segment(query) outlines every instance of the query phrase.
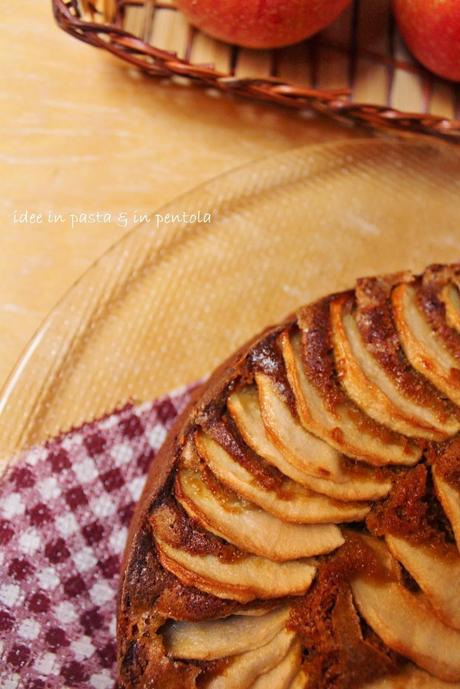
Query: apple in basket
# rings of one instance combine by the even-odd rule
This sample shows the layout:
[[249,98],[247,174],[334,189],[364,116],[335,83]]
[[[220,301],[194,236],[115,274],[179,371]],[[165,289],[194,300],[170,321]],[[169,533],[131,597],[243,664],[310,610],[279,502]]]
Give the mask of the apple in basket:
[[460,0],[394,0],[394,9],[399,29],[409,48],[414,55],[423,65],[436,74],[449,80],[460,81]]
[[299,42],[326,27],[350,4],[351,0],[177,0],[177,4],[193,25],[214,37],[230,43],[253,48],[274,48]]

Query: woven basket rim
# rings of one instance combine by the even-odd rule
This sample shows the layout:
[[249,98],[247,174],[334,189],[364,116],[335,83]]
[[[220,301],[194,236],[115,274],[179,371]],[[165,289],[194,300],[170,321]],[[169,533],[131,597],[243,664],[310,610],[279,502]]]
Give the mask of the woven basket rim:
[[[350,91],[346,89],[321,89],[303,86],[277,77],[237,77],[229,73],[220,72],[210,65],[193,63],[174,52],[155,47],[114,23],[98,23],[79,16],[78,0],[52,0],[53,13],[57,23],[62,29],[76,38],[111,53],[151,75],[166,78],[183,77],[209,88],[215,88],[222,91],[300,110],[312,109],[335,118],[378,129],[397,130],[401,132],[433,135],[460,143],[460,120],[427,113],[407,112],[383,105],[354,102],[349,100]],[[162,7],[174,10],[174,5],[167,4]],[[124,4],[116,0],[117,8]],[[156,3],[156,7],[160,7],[161,3]]]

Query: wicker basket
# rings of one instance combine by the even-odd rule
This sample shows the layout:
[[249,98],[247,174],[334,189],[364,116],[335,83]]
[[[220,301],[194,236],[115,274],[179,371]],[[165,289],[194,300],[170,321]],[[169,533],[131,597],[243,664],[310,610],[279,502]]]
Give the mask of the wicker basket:
[[211,39],[189,25],[172,0],[53,0],[54,13],[58,23],[65,31],[86,42],[109,51],[152,75],[174,78],[180,77],[216,89],[301,110],[312,109],[357,123],[409,132],[432,134],[454,141],[460,141],[460,86],[435,77],[411,58],[396,30],[389,6],[390,0],[355,0],[351,7],[333,24],[314,38],[292,47],[268,51],[255,51],[226,45]]

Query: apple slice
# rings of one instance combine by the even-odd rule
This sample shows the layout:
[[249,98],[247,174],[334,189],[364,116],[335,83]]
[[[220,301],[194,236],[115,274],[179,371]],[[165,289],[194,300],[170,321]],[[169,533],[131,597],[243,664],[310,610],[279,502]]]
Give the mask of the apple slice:
[[360,613],[372,629],[390,648],[414,661],[417,665],[439,678],[448,682],[460,681],[460,633],[442,623],[422,595],[413,595],[396,581],[380,581],[371,577],[362,576],[353,580],[351,585],[354,598]]
[[297,334],[290,338],[286,332],[281,337],[281,344],[290,383],[295,395],[298,413],[304,427],[328,442],[341,451],[359,460],[380,466],[391,464],[412,465],[418,462],[422,450],[402,436],[398,436],[378,425],[379,433],[374,432],[367,423],[362,423],[361,413],[357,414],[348,404],[341,404],[334,412],[330,410],[314,385],[309,381],[303,366],[300,347],[300,338]]
[[446,310],[442,298],[442,294],[444,287],[450,284],[459,271],[452,265],[444,265],[434,264],[426,268],[421,278],[414,283],[414,288],[416,295],[416,302],[423,317],[442,346],[448,350],[457,362],[460,361],[460,336],[455,328],[451,328],[448,322]]
[[314,482],[315,477],[298,468],[291,463],[273,442],[267,434],[260,411],[259,398],[256,386],[251,385],[232,393],[227,402],[227,408],[241,435],[247,445],[256,453],[286,476],[303,485],[310,485],[310,480]]
[[457,545],[458,550],[460,551],[460,491],[450,484],[443,478],[442,478],[437,470],[436,466],[433,466],[432,471],[435,488],[438,497],[452,527]]
[[457,285],[450,283],[443,288],[441,295],[442,300],[445,305],[447,324],[458,332],[460,332],[460,293]]
[[207,530],[237,546],[244,551],[276,561],[284,561],[328,553],[343,544],[344,540],[337,525],[308,525],[287,523],[220,487],[217,481],[210,487],[197,470],[181,468],[176,476],[175,491],[176,498],[188,514]]
[[400,284],[412,281],[412,276],[407,272],[383,277],[358,279],[355,291],[356,305],[355,319],[361,339],[370,355],[383,370],[403,397],[408,399],[420,409],[424,409],[426,416],[421,418],[442,432],[450,436],[459,418],[459,410],[441,394],[439,390],[413,367],[409,363],[402,347],[398,331],[394,319],[391,297],[393,289]]
[[267,435],[280,450],[292,465],[300,470],[313,476],[338,482],[342,482],[346,480],[343,475],[339,453],[329,445],[305,430],[302,426],[293,416],[287,404],[278,393],[275,382],[267,375],[263,373],[256,373],[255,377],[257,385],[260,408]]
[[294,641],[284,659],[270,671],[259,676],[257,680],[251,685],[251,689],[289,689],[294,678],[298,672],[300,667],[301,655],[301,647],[299,641]]
[[203,660],[211,660],[241,654],[263,646],[272,640],[276,634],[284,628],[289,617],[289,606],[283,606],[264,615],[255,617],[234,615],[222,620],[210,620],[194,622],[168,622],[162,633],[167,652],[170,657]]
[[308,677],[304,671],[300,670],[294,678],[290,685],[289,684],[289,689],[306,689]]
[[248,606],[240,608],[236,614],[239,616],[243,616],[256,617],[264,615],[270,612],[274,609],[274,603],[270,601],[266,601],[265,605],[256,604],[253,606]]
[[187,586],[192,586],[221,598],[246,602],[257,599],[268,599],[291,595],[301,595],[307,591],[317,570],[309,560],[299,560],[277,563],[265,558],[248,555],[231,562],[226,562],[213,555],[197,555],[170,545],[154,534],[160,559],[163,566]]
[[436,414],[432,409],[420,405],[402,394],[398,388],[397,383],[378,363],[365,346],[352,312],[353,300],[347,296],[340,296],[331,303],[331,322],[336,366],[342,383],[349,396],[357,405],[378,422],[389,427],[395,431],[409,436],[426,438],[432,440],[441,440],[458,432],[460,425],[459,420],[454,418],[449,422],[439,423]]
[[295,633],[285,629],[280,632],[267,644],[259,648],[237,656],[215,677],[207,685],[207,689],[249,689],[257,678],[277,666],[286,656],[295,641]]
[[376,680],[361,686],[360,689],[460,689],[460,682],[445,682],[412,665],[408,665],[401,673],[383,676]]
[[357,503],[341,503],[332,500],[325,496],[314,493],[307,488],[288,479],[284,479],[278,490],[271,490],[259,483],[257,479],[246,467],[234,460],[224,448],[207,435],[200,433],[195,436],[196,445],[199,453],[214,474],[228,487],[273,515],[284,521],[289,522],[309,524],[336,523],[362,520],[369,511],[369,505]]
[[440,339],[434,336],[431,328],[417,305],[415,288],[411,285],[401,284],[393,290],[392,298],[394,317],[401,341],[406,355],[411,364],[415,368],[427,378],[439,389],[447,395],[455,404],[460,405],[460,363],[443,345]]
[[[344,480],[342,483],[311,476],[293,466],[268,436],[262,418],[256,386],[248,386],[232,394],[228,400],[227,407],[239,431],[247,445],[255,452],[269,463],[277,467],[279,471],[301,485],[306,485],[314,491],[326,495],[337,500],[349,501],[370,500],[376,500],[386,496],[390,490],[392,484],[390,480],[377,479],[372,474],[372,470],[363,467],[362,471],[351,474],[346,469],[340,468],[340,473]],[[339,454],[335,449],[331,448],[332,452]]]
[[391,535],[386,535],[386,542],[392,554],[408,571],[424,592],[440,619],[446,624],[460,630],[460,557],[455,547],[448,553],[431,545],[415,545],[402,538]]

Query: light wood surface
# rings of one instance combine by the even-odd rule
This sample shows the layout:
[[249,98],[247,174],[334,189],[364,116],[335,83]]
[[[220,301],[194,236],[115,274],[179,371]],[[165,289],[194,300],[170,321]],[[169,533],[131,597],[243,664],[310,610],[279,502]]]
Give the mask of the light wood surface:
[[[1,92],[0,203],[0,387],[4,382],[27,343],[51,308],[94,260],[133,226],[135,212],[150,212],[186,190],[240,164],[296,146],[364,134],[320,118],[303,118],[296,114],[239,100],[213,97],[199,90],[148,79],[107,55],[69,37],[55,26],[49,1],[26,0],[15,5],[3,24],[0,49],[3,73],[11,77],[3,81]],[[72,226],[71,215],[100,211],[111,212],[113,222]],[[42,223],[15,222],[14,213],[43,213]],[[63,215],[64,222],[49,223],[48,211]],[[119,213],[127,212],[128,227],[120,226],[116,220]]]

